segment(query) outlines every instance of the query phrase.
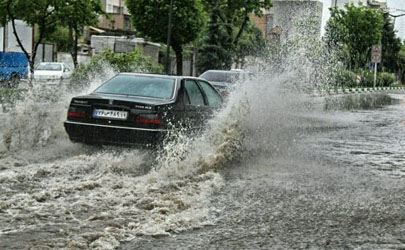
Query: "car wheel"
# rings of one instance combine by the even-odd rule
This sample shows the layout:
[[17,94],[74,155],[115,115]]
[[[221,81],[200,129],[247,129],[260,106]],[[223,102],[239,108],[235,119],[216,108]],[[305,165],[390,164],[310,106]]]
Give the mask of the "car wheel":
[[20,80],[20,78],[18,74],[14,73],[13,73],[8,83],[9,88],[17,88],[19,84]]

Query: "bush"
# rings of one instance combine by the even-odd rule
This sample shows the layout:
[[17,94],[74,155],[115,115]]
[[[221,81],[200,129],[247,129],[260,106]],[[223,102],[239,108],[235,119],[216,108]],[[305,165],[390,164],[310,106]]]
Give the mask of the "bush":
[[[341,69],[336,71],[334,75],[335,82],[336,86],[343,87],[374,87],[374,72],[367,69],[360,69],[354,72],[347,70]],[[392,85],[395,81],[395,75],[391,73],[381,72],[383,73],[378,73],[377,77],[376,86],[388,86]],[[361,78],[360,83],[356,83],[356,79],[358,75]]]
[[137,50],[129,53],[113,53],[110,49],[97,55],[92,58],[89,64],[85,65],[80,65],[73,71],[72,78],[70,84],[71,88],[80,88],[88,86],[90,83],[90,81],[96,77],[103,78],[108,75],[110,71],[106,69],[111,69],[116,72],[132,72],[155,73],[159,73],[163,72],[162,66],[154,63],[150,58],[143,55],[141,51]]
[[356,72],[361,78],[360,86],[363,87],[373,87],[374,85],[374,73],[368,69],[360,69]]
[[334,75],[335,86],[338,87],[353,87],[357,85],[356,80],[356,74],[353,72],[348,70],[340,69],[336,71]]
[[388,86],[392,85],[395,81],[395,75],[391,73],[381,72],[383,73],[379,73],[377,77],[377,86]]

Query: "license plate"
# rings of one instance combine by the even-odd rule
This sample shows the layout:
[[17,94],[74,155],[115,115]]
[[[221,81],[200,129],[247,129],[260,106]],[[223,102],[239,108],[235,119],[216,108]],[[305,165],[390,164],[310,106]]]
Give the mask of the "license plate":
[[128,112],[126,111],[106,110],[102,109],[95,109],[93,112],[93,117],[100,118],[116,119],[121,120],[126,120],[128,115]]

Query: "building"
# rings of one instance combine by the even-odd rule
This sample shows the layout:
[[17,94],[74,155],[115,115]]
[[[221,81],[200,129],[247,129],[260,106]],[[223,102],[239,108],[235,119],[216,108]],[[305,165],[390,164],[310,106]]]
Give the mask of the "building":
[[315,26],[311,28],[311,32],[307,32],[307,34],[311,34],[320,37],[321,31],[321,25],[323,5],[320,1],[316,0],[272,0],[273,6],[270,10],[265,10],[263,17],[259,17],[252,15],[252,19],[262,31],[265,38],[269,40],[283,43],[292,38],[299,33],[300,29],[302,23],[308,20],[312,20]]
[[130,17],[130,13],[129,13],[124,0],[101,0],[105,11],[109,16],[109,18],[102,16],[99,19],[99,23],[98,28],[109,30],[132,30],[131,22]]
[[332,7],[344,8],[345,3],[346,4],[350,4],[351,3],[357,6],[361,3],[362,4],[366,6],[368,6],[372,8],[383,8],[381,9],[387,8],[387,4],[386,0],[330,0],[332,1],[331,4]]
[[93,35],[91,38],[91,47],[93,50],[93,54],[97,54],[102,52],[106,50],[110,50],[116,53],[127,53],[133,51],[137,48],[141,49],[142,53],[146,56],[150,57],[153,62],[158,63],[159,61],[159,56],[160,44],[147,41],[145,39],[141,38],[122,36],[107,36]]

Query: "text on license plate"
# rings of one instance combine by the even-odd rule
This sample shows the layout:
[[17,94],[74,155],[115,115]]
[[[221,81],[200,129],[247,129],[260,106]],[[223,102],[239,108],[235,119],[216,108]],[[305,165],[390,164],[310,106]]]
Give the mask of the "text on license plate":
[[95,109],[93,112],[93,117],[103,118],[118,119],[123,120],[127,119],[128,113],[127,111],[106,110],[103,109]]

